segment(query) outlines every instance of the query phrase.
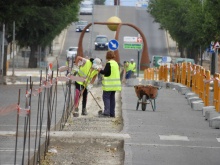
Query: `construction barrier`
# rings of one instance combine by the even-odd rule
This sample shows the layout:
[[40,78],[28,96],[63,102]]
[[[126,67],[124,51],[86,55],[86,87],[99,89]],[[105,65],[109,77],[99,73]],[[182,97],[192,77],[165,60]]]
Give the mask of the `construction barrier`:
[[[197,94],[203,101],[205,106],[207,106],[214,105],[217,112],[220,112],[220,86],[219,88],[220,80],[220,75],[216,73],[214,76],[211,76],[210,71],[206,69],[199,65],[191,64],[190,62],[187,62],[183,63],[179,63],[174,65],[170,64],[170,68],[166,65],[159,66],[158,68],[149,68],[144,71],[144,79],[149,80],[160,80],[166,82],[173,82],[180,83],[186,86],[191,89],[191,91]],[[214,92],[213,97],[213,104],[210,100],[210,84],[213,83],[213,88]]]

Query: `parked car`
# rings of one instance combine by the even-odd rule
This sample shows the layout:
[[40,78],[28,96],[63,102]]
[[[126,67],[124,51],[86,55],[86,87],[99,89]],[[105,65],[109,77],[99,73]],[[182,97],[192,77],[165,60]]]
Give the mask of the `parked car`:
[[[82,32],[84,29],[88,24],[88,22],[86,21],[79,20],[81,21],[76,22],[76,32]],[[87,27],[86,32],[89,32],[91,30],[88,28]]]
[[66,51],[67,53],[66,58],[73,58],[74,59],[77,54],[78,47],[69,47]]
[[94,43],[95,45],[95,50],[108,50],[108,43],[109,41],[107,36],[105,35],[97,35]]

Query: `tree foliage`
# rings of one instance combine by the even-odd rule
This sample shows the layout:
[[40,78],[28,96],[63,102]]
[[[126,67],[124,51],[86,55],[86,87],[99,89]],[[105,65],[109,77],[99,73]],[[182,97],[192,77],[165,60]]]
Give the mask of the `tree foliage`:
[[29,67],[36,67],[36,60],[34,60],[34,54],[38,46],[46,47],[51,43],[56,36],[60,34],[63,29],[64,29],[73,22],[77,21],[78,19],[79,4],[81,0],[61,0],[63,1],[57,0],[0,0],[0,23],[6,25],[6,36],[9,42],[12,40],[12,25],[15,20],[16,24],[16,40],[18,44],[22,47],[31,47],[31,56],[29,60]]
[[177,41],[180,49],[185,49],[188,57],[196,58],[199,53],[200,46],[205,50],[210,44],[211,40],[218,41],[220,38],[220,33],[218,29],[220,28],[220,15],[218,11],[220,7],[220,1],[216,0],[183,0],[185,1],[179,0],[150,0],[149,5],[148,12],[154,17],[156,22],[160,23],[161,27],[168,31],[173,39]]

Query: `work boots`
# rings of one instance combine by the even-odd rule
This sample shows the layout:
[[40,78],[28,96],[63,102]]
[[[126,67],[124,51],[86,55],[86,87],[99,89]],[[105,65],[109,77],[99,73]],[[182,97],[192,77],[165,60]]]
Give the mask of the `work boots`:
[[82,110],[82,114],[80,115],[87,115],[88,114],[86,108],[83,108]]
[[78,111],[79,111],[78,107],[74,109],[76,110],[73,111],[73,116],[75,117],[79,117],[79,115]]

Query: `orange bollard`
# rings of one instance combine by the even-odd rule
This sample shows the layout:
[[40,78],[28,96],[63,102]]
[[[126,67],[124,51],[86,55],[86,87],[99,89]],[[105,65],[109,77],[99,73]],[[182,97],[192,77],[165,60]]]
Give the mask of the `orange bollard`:
[[150,68],[151,75],[150,79],[151,77],[151,80],[154,80],[154,68]]
[[204,96],[204,104],[205,106],[209,106],[210,105],[209,101],[210,93],[209,87],[210,89],[210,83],[211,79],[210,81],[211,75],[210,77],[210,72],[211,71],[207,70],[205,72],[205,80],[204,84],[205,84],[204,86],[205,90],[204,88],[205,93]]
[[199,95],[199,82],[200,84],[199,80],[200,68],[200,66],[198,65],[196,65],[196,69],[195,82],[195,93]]
[[185,62],[183,63],[182,64],[181,77],[181,84],[186,85],[186,74],[187,70],[186,69],[187,63]]
[[174,68],[174,82],[177,82],[177,77],[178,77],[177,73],[177,69],[178,65],[176,64],[175,63],[173,70]]
[[181,83],[181,72],[182,68],[182,64],[181,62],[178,66],[178,83]]
[[191,87],[192,74],[192,70],[193,70],[190,62],[188,63],[187,64],[187,69],[186,82],[187,87]]
[[144,80],[148,79],[147,78],[147,69],[144,69]]
[[169,82],[173,82],[173,74],[174,76],[173,71],[173,67],[174,67],[171,63],[169,70]]
[[219,105],[219,93],[218,95],[219,89],[218,84],[219,78],[219,74],[215,73],[214,76],[214,95],[213,104],[215,107],[216,111],[218,111]]
[[162,69],[163,71],[163,66],[159,66],[159,71],[158,76],[159,80],[162,80],[163,73]]
[[205,69],[201,67],[200,73],[199,76],[199,96],[203,101],[204,102],[205,102],[204,97],[204,95],[205,85],[203,80],[205,76]]
[[191,68],[193,69],[192,72],[192,91],[195,92],[195,88],[196,78],[196,74],[195,65]]
[[159,69],[157,68],[155,68],[155,79],[153,80],[159,80]]
[[166,64],[164,67],[164,81],[167,82],[168,82],[168,66]]

